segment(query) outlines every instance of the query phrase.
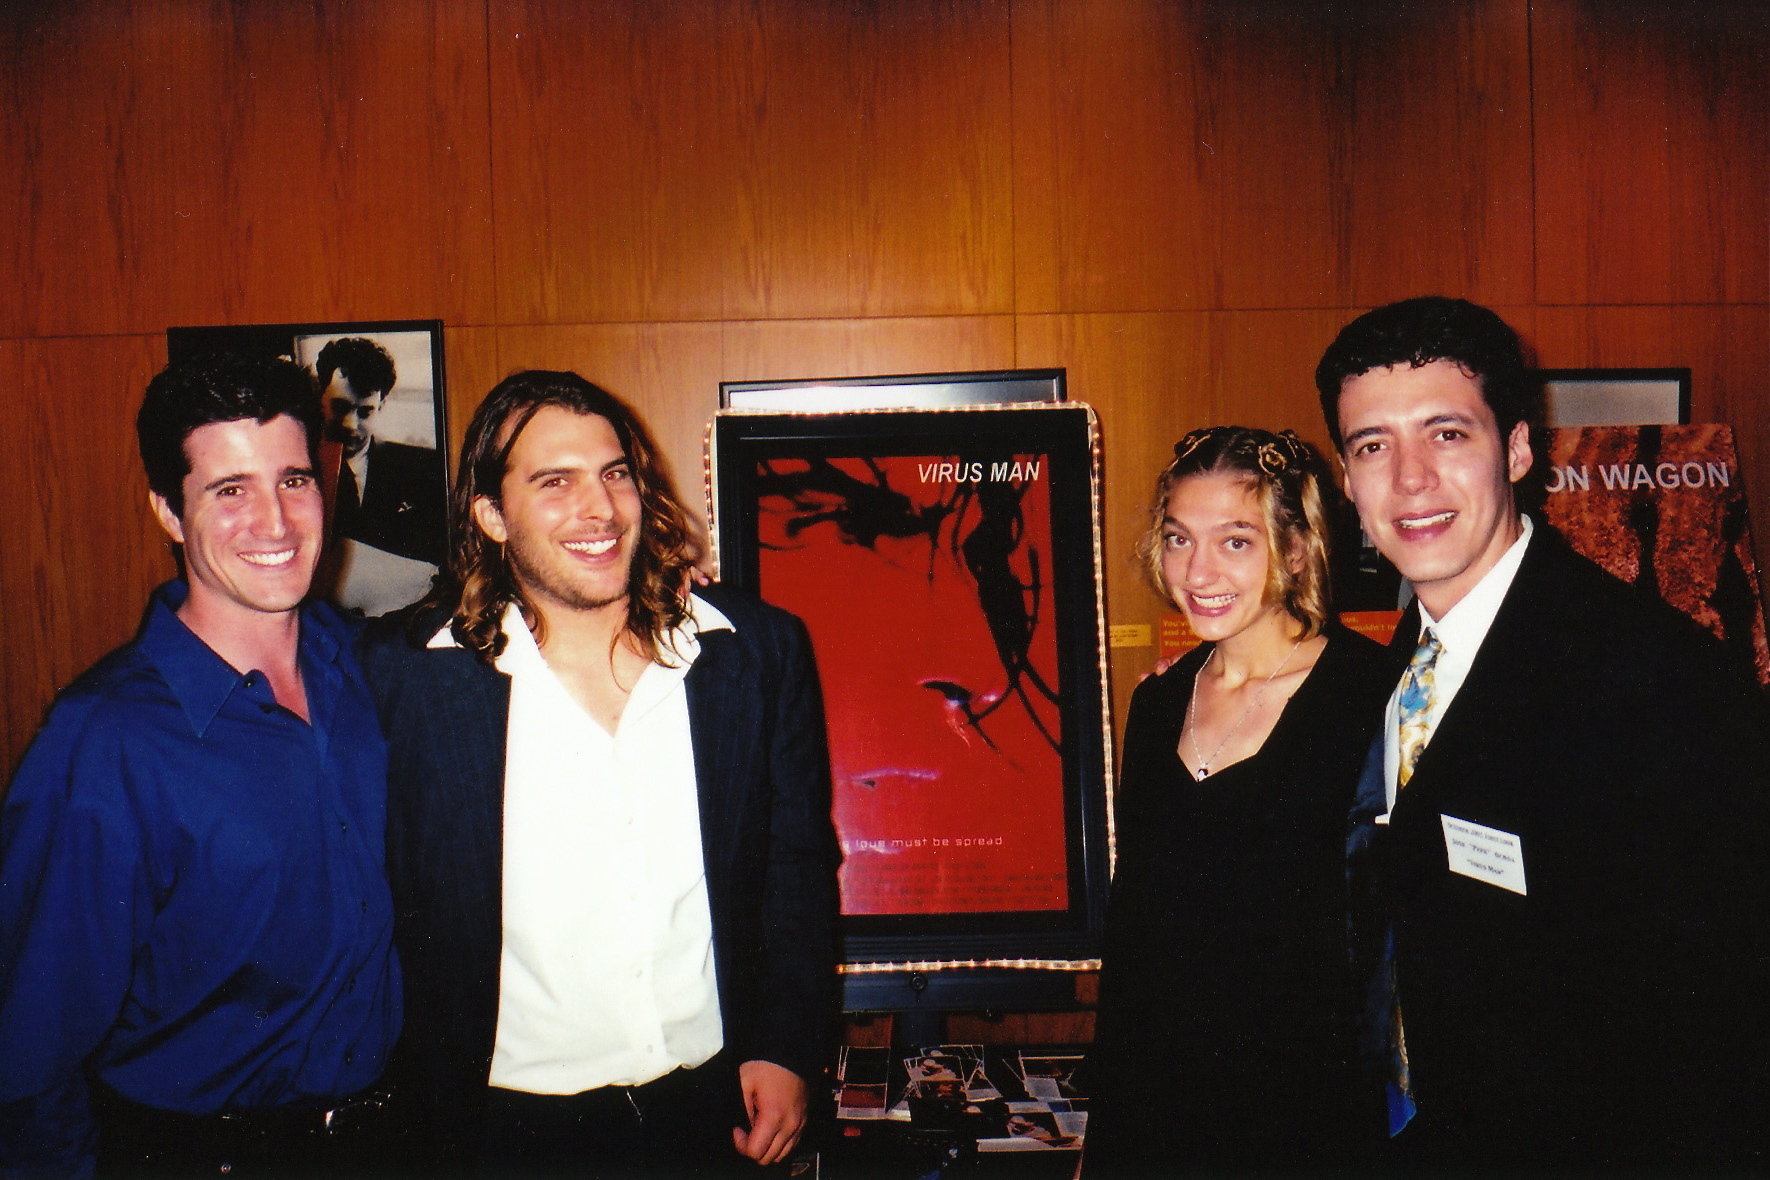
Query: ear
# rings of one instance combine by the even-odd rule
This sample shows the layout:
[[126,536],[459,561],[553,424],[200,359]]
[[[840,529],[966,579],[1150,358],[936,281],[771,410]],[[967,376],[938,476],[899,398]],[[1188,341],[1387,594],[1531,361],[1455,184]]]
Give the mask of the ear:
[[481,532],[489,539],[497,544],[504,544],[508,538],[508,532],[500,510],[494,501],[488,496],[482,495],[475,497],[472,505],[475,521]]
[[1511,482],[1516,483],[1529,471],[1533,464],[1533,454],[1531,448],[1529,426],[1525,421],[1516,423],[1510,434],[1507,444],[1508,477]]
[[167,500],[160,494],[150,491],[149,496],[150,508],[162,528],[176,543],[183,544],[185,540],[182,524],[179,518],[171,509]]

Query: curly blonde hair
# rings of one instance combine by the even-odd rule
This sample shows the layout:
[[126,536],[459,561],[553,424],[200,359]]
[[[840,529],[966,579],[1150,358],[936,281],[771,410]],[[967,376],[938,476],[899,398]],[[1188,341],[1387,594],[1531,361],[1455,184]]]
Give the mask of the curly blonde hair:
[[1265,597],[1303,625],[1306,638],[1320,633],[1331,618],[1330,529],[1324,497],[1327,475],[1319,453],[1291,431],[1273,432],[1240,426],[1217,426],[1191,431],[1174,446],[1175,457],[1157,478],[1146,525],[1134,551],[1138,566],[1159,597],[1179,609],[1162,570],[1162,540],[1168,500],[1177,483],[1194,475],[1224,474],[1247,479],[1254,491],[1274,557],[1268,564]]

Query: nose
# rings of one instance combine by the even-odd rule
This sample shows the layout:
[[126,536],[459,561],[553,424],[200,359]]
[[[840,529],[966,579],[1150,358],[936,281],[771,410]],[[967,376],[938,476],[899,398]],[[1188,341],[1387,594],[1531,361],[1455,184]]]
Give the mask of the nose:
[[1186,561],[1184,584],[1193,587],[1200,587],[1210,584],[1217,575],[1217,564],[1216,555],[1209,546],[1196,544],[1191,546],[1184,560]]
[[599,479],[593,479],[582,482],[582,493],[579,499],[577,515],[580,519],[608,519],[613,517],[612,497],[606,485]]
[[280,538],[288,532],[288,508],[281,493],[261,497],[254,529],[259,536],[270,539]]
[[1428,454],[1422,446],[1406,442],[1397,445],[1393,470],[1394,489],[1404,494],[1417,494],[1431,489],[1436,483],[1435,469]]

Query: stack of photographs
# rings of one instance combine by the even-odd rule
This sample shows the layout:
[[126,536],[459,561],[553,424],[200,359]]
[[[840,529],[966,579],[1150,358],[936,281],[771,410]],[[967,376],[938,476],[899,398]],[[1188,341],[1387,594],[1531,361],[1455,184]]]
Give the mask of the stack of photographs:
[[1087,1100],[1073,1081],[1082,1056],[1021,1053],[1006,1065],[1017,1076],[1019,1095],[1009,1098],[989,1079],[982,1045],[938,1045],[924,1047],[900,1061],[905,1081],[894,1102],[888,1103],[892,1091],[890,1050],[882,1047],[844,1046],[838,1061],[837,1117],[846,1120],[882,1120],[944,1126],[975,1139],[979,1152],[1079,1150],[1085,1134]]
[[886,1047],[846,1046],[841,1048],[837,1066],[837,1117],[841,1119],[874,1120],[888,1118],[888,1089],[891,1052]]

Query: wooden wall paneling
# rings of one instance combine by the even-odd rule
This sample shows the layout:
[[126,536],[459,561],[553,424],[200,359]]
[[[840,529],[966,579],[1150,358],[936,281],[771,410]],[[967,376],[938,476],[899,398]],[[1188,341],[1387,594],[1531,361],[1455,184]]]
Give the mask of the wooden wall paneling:
[[488,5],[499,320],[506,324],[719,318],[723,310],[722,286],[737,254],[734,200],[742,147],[725,134],[730,74],[743,75],[752,49],[735,38],[743,12],[722,0],[685,0],[668,4],[582,4],[567,0],[522,0]]
[[163,336],[0,341],[0,384],[25,406],[0,435],[0,499],[14,508],[0,552],[0,603],[12,625],[6,658],[0,662],[0,700],[4,701],[6,775],[8,779],[56,693],[107,651],[128,639],[137,628],[149,589],[175,573],[166,538],[148,510],[146,485],[134,437],[133,420],[149,378],[165,364]]
[[185,178],[163,172],[158,144],[170,130],[163,111],[174,101],[169,85],[145,58],[133,12],[95,1],[61,3],[24,3],[7,7],[1,18],[4,35],[7,134],[0,138],[0,167],[6,176],[0,213],[9,229],[2,246],[8,290],[0,305],[0,335],[18,336],[113,332],[144,328],[150,306],[178,306],[176,293],[152,288],[146,276],[164,274],[178,247],[174,211],[195,212],[179,196]]
[[1021,312],[1079,312],[1308,305],[1347,299],[1346,224],[1343,169],[1335,162],[1345,154],[1344,77],[1329,15],[1311,6],[1159,0],[1016,0],[1015,19],[1017,271],[1027,279],[1017,304]]
[[1770,296],[1770,226],[1764,193],[1770,189],[1770,7],[1760,4],[1675,4],[1644,0],[1535,0],[1532,6],[1536,134],[1538,299],[1547,304],[1763,302]]
[[767,318],[1006,310],[1011,297],[1006,15],[993,0],[897,0],[865,6],[751,4],[738,0],[586,8],[561,0],[493,8],[494,105],[513,116],[496,124],[501,313],[506,322]]
[[1015,320],[1008,316],[958,316],[835,320],[741,321],[723,326],[722,380],[761,380],[1011,369],[1015,367]]
[[75,0],[14,21],[13,69],[21,133],[8,139],[6,164],[25,178],[10,188],[22,230],[8,260],[33,293],[0,330],[37,335],[158,331],[169,324],[427,316],[474,320],[488,313],[489,231],[485,218],[483,35],[471,0],[422,5],[223,8],[173,0],[124,8],[98,0]]
[[499,331],[495,328],[483,326],[457,326],[444,323],[444,335],[449,465],[452,481],[468,423],[490,389],[507,374],[500,353]]
[[1200,143],[1196,4],[1146,0],[1013,0],[1015,109],[1016,273],[1025,277],[1015,305],[1020,313],[1111,311],[1209,306],[1217,288],[1208,156],[1231,145]]
[[1337,32],[1352,80],[1344,127],[1332,133],[1346,139],[1346,151],[1333,162],[1346,220],[1333,235],[1346,251],[1341,264],[1350,274],[1335,290],[1348,290],[1353,305],[1375,306],[1422,293],[1447,293],[1490,304],[1531,302],[1533,295],[1533,251],[1529,0],[1370,0],[1346,7]]
[[[676,323],[509,327],[498,329],[499,379],[513,371],[532,368],[573,370],[627,401],[645,423],[664,458],[683,503],[704,518],[703,448],[705,427],[717,407],[721,342],[720,325],[708,323]],[[479,390],[473,399],[476,405],[487,390]]]
[[[253,317],[267,320],[439,318],[461,322],[487,322],[495,315],[487,67],[484,0],[394,0],[373,4],[318,0],[311,20],[290,31],[305,35],[310,52],[299,55],[302,67],[319,74],[296,83],[294,114],[277,118],[270,137],[281,138],[285,123],[301,124],[290,137],[317,137],[312,156],[278,153],[280,163],[266,170],[265,185],[294,187],[290,251],[324,260],[311,286],[292,292],[276,291],[278,273],[290,258],[266,255],[262,278],[269,291],[252,290]],[[266,39],[265,57],[288,55],[290,45]]]
[[752,68],[729,79],[734,98],[728,132],[744,157],[738,189],[739,258],[727,285],[726,319],[890,316],[1007,312],[1012,302],[1011,121],[1008,7],[1002,0],[884,0],[867,5],[757,4],[742,36]]
[[1540,364],[1546,367],[1689,367],[1692,371],[1692,422],[1727,422],[1733,429],[1748,498],[1761,587],[1770,587],[1770,417],[1763,408],[1770,399],[1770,315],[1763,306],[1660,306],[1646,307],[1543,308],[1537,312],[1534,342]]

